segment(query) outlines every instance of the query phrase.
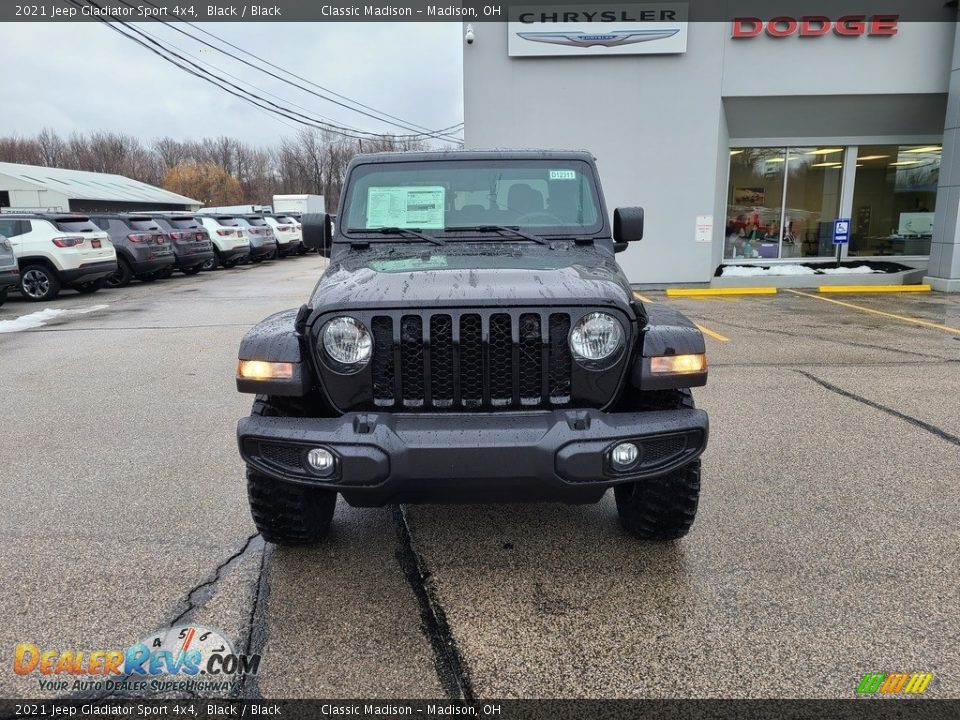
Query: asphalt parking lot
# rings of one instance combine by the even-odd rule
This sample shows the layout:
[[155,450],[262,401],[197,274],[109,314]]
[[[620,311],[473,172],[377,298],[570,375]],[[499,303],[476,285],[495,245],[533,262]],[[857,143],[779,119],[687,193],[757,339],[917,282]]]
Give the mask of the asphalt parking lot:
[[[214,626],[263,657],[260,676],[242,692],[265,697],[850,697],[866,671],[934,672],[927,696],[960,697],[960,506],[955,489],[960,469],[960,297],[940,294],[822,297],[807,291],[757,297],[673,300],[654,290],[646,298],[676,304],[707,332],[711,382],[694,396],[712,418],[699,515],[691,535],[673,544],[638,543],[619,528],[610,494],[598,506],[413,506],[368,510],[339,505],[330,539],[318,549],[270,549],[258,539],[250,519],[233,427],[251,401],[235,392],[233,375],[238,341],[249,327],[271,312],[303,303],[325,261],[309,256],[83,296],[69,293],[42,308],[13,296],[0,310],[0,323],[47,309],[59,310],[38,327],[0,334],[0,362],[5,416],[0,454],[0,600],[0,667],[11,668],[12,647],[22,641],[53,648],[123,647],[176,620]],[[37,697],[37,680],[0,672],[0,696]]]

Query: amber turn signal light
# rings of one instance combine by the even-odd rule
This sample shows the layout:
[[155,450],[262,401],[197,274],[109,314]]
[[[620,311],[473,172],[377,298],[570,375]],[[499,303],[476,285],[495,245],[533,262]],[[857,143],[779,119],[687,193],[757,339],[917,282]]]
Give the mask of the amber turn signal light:
[[241,360],[238,362],[237,373],[238,378],[253,380],[283,380],[292,379],[293,375],[293,363],[283,363],[254,360]]
[[692,354],[651,357],[650,362],[651,372],[657,374],[671,373],[672,374],[680,374],[702,372],[707,369],[707,363],[706,354]]

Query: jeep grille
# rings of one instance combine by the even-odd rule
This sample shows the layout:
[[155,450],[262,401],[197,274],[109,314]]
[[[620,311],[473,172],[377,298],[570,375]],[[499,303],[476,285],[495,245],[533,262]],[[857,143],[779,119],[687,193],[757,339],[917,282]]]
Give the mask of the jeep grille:
[[571,320],[567,312],[513,312],[481,313],[474,312],[426,314],[376,315],[370,319],[375,348],[371,362],[374,405],[383,408],[409,409],[473,409],[554,407],[571,403],[571,358],[568,342]]

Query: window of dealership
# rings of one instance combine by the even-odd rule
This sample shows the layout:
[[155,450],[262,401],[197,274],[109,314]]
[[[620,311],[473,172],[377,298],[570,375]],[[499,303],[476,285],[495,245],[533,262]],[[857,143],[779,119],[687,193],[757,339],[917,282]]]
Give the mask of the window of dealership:
[[852,219],[852,235],[843,252],[850,257],[929,256],[942,148],[940,144],[919,145],[828,145],[809,147],[731,147],[724,252],[724,262],[772,259],[822,258],[833,257],[836,251],[831,238],[833,219],[844,217]]

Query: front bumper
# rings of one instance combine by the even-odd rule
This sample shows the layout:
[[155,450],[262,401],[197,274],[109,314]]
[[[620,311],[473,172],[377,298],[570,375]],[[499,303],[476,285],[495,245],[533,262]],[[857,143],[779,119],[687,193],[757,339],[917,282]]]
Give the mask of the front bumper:
[[[708,417],[702,410],[679,410],[613,414],[592,410],[578,410],[484,414],[418,414],[350,413],[338,418],[286,418],[251,416],[238,423],[238,441],[241,454],[251,467],[280,481],[337,489],[352,506],[378,506],[395,502],[435,502],[552,500],[568,502],[596,502],[610,486],[663,475],[697,458],[705,449],[708,436]],[[621,441],[633,441],[642,449],[637,463],[631,470],[615,472],[609,462],[609,451]],[[319,477],[304,464],[307,451],[322,446],[334,454],[336,462],[332,477]]]

